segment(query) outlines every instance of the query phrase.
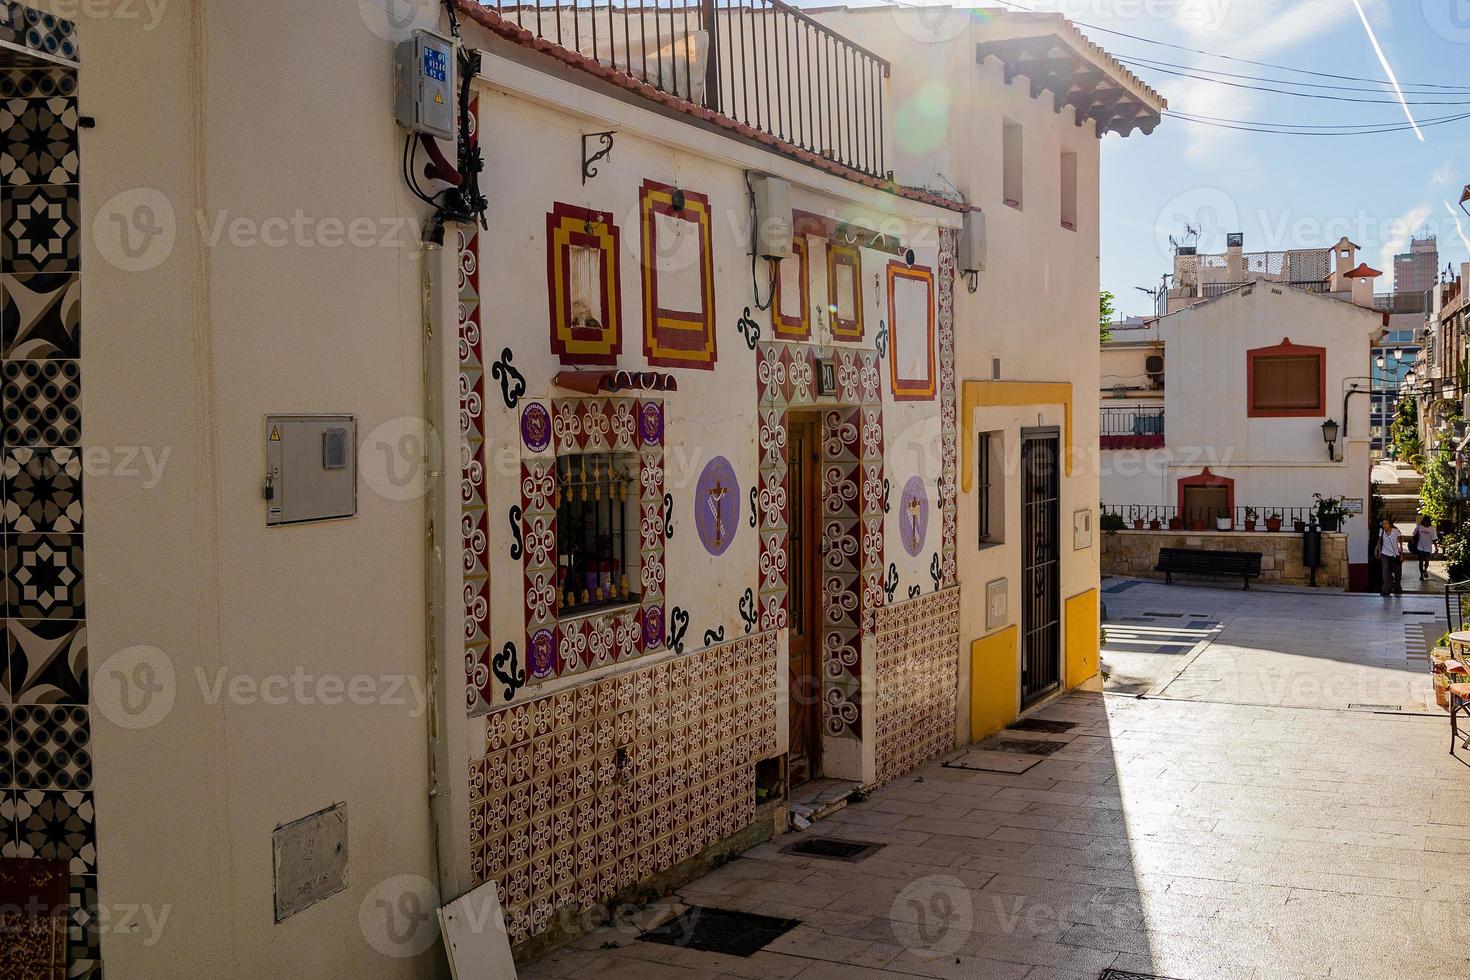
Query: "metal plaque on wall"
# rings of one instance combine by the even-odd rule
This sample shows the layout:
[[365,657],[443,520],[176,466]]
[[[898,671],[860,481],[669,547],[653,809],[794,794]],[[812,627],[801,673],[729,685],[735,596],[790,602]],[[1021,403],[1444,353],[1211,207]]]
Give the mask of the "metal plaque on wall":
[[279,923],[294,914],[346,888],[347,854],[347,805],[343,802],[280,826],[273,831],[273,853],[275,896],[275,922]]

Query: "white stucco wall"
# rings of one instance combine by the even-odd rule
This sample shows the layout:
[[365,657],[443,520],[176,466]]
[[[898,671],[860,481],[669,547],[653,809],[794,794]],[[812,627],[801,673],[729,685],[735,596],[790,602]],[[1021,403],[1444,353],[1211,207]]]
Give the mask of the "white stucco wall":
[[[1311,507],[1313,493],[1366,500],[1369,493],[1369,375],[1372,339],[1382,327],[1382,314],[1340,301],[1268,283],[1257,283],[1252,289],[1233,292],[1159,320],[1166,356],[1165,449],[1112,451],[1103,454],[1102,501],[1110,505],[1178,503],[1177,481],[1208,468],[1216,475],[1234,480],[1236,506],[1255,506],[1264,516],[1270,508]],[[1324,414],[1309,417],[1250,418],[1247,411],[1247,350],[1279,345],[1288,338],[1293,344],[1326,348],[1326,402]],[[1367,562],[1368,530],[1365,516],[1348,522],[1350,563]],[[1338,460],[1329,462],[1321,424],[1329,417],[1339,422]],[[1347,417],[1343,416],[1344,396],[1356,383],[1362,392],[1347,399]]]
[[[1024,76],[1007,85],[998,61],[976,65],[976,44],[1014,29],[1002,20],[987,23],[964,9],[903,10],[887,9],[820,13],[815,16],[892,61],[890,165],[901,182],[960,192],[985,213],[988,249],[976,292],[956,289],[957,371],[961,388],[966,380],[991,381],[994,357],[1001,360],[1000,380],[1071,383],[1074,397],[1074,469],[1062,479],[1060,592],[1063,599],[1098,586],[1097,548],[1073,549],[1073,511],[1097,509],[1097,380],[1100,372],[1097,340],[1100,142],[1090,121],[1079,127],[1070,106],[1057,111],[1049,91],[1034,99]],[[1022,428],[1063,426],[1063,408],[1055,403],[976,410],[973,432],[1002,432],[1007,450],[1004,480],[1005,544],[981,548],[978,544],[977,495],[960,491],[958,549],[960,576],[968,591],[961,622],[962,655],[959,729],[968,740],[970,693],[968,652],[971,641],[988,634],[983,591],[986,582],[1003,577],[1009,581],[1009,613],[996,630],[1021,622],[1019,441]],[[1007,122],[1020,124],[1023,144],[1023,198],[1020,210],[1005,205],[1002,184],[1002,127]],[[1061,227],[1061,153],[1077,156],[1077,228]]]

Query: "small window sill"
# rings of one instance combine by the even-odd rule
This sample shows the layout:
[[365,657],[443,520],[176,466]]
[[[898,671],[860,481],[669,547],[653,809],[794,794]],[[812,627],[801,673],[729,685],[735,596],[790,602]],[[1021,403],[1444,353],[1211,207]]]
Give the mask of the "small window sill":
[[573,622],[585,619],[639,608],[641,604],[641,597],[636,595],[624,600],[618,600],[578,607],[570,611],[561,611],[558,618],[559,623]]
[[1021,202],[1007,198],[1004,202],[1004,205],[1017,211],[1021,211],[1023,210]]

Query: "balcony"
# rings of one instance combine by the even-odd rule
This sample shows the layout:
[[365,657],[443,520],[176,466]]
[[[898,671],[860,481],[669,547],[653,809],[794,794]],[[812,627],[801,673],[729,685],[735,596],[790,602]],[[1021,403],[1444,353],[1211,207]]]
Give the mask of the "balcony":
[[1163,406],[1129,406],[1125,407],[1103,407],[1101,413],[1100,448],[1106,450],[1162,448],[1165,444],[1164,411]]
[[507,3],[502,0],[482,0],[481,6],[535,36],[637,80],[669,96],[719,114],[837,164],[877,179],[888,178],[883,130],[889,63],[780,0],[655,0],[650,4]]
[[[1237,282],[1210,282],[1203,284],[1202,295],[1208,299],[1214,298],[1230,291],[1248,285],[1247,280]],[[1326,281],[1293,281],[1277,283],[1302,291],[1326,294],[1331,292],[1330,283]]]
[[1374,308],[1392,314],[1423,314],[1429,311],[1429,294],[1425,292],[1377,293],[1374,298]]

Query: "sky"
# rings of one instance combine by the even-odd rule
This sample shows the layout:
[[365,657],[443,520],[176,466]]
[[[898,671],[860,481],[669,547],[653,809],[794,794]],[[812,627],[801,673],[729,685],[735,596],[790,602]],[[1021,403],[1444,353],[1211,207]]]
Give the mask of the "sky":
[[[1470,219],[1458,206],[1461,190],[1470,180],[1470,119],[1424,128],[1422,120],[1470,111],[1470,94],[1409,94],[1406,100],[1455,102],[1462,105],[1409,105],[1425,139],[1407,131],[1343,137],[1294,136],[1233,131],[1166,118],[1151,136],[1104,137],[1101,170],[1101,287],[1114,293],[1122,314],[1151,313],[1152,299],[1134,287],[1156,286],[1171,266],[1169,235],[1180,236],[1187,221],[1200,229],[1200,251],[1223,251],[1227,232],[1243,232],[1247,252],[1331,246],[1344,234],[1363,248],[1359,258],[1385,273],[1376,288],[1390,291],[1393,253],[1407,250],[1410,235],[1423,228],[1438,235],[1441,267],[1470,260]],[[1405,110],[1389,87],[1284,72],[1132,40],[1083,26],[1089,24],[1224,55],[1333,74],[1380,80],[1387,77],[1354,0],[1027,0],[1033,9],[1060,10],[1114,56],[1277,79],[1375,89],[1369,92],[1292,88],[1342,97],[1386,100],[1382,105],[1299,98],[1219,85],[1143,67],[1129,67],[1168,99],[1172,110],[1216,118],[1305,124],[1406,125]],[[1470,0],[1358,0],[1388,64],[1403,87],[1431,84],[1470,87]],[[1244,85],[1281,86],[1249,79],[1230,79]]]

